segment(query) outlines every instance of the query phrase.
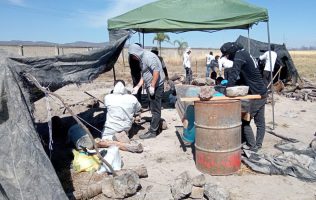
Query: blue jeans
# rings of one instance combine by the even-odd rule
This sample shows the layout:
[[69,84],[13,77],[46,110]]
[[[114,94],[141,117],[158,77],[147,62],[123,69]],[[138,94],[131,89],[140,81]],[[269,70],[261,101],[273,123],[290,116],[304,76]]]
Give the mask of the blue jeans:
[[210,74],[211,66],[212,65],[208,64],[206,66],[206,77],[210,77]]

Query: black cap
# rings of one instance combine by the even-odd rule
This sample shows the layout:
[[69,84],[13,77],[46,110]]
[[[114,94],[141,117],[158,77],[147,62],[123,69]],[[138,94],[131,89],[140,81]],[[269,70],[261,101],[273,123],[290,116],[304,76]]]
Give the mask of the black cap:
[[231,50],[232,46],[232,42],[226,42],[228,43],[224,43],[220,48],[220,52],[221,51],[223,55],[227,55],[229,51],[230,48]]
[[240,44],[236,42],[226,42],[228,43],[224,43],[221,47],[220,49],[223,55],[228,55],[235,54],[238,50],[243,49],[243,46]]

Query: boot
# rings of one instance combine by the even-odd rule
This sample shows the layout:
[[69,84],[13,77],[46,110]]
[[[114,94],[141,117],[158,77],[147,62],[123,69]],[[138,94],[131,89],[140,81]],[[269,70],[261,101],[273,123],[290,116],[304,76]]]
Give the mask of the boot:
[[155,138],[156,137],[156,133],[154,133],[150,131],[149,131],[144,134],[139,136],[140,139],[144,139]]

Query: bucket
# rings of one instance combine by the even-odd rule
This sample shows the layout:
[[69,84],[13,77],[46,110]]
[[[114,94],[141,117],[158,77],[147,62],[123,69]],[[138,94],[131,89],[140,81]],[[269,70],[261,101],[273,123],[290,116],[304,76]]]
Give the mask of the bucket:
[[83,130],[79,124],[74,124],[76,125],[71,126],[68,131],[68,136],[70,141],[75,145],[76,149],[81,150],[83,146],[84,147],[92,150],[93,144],[89,137],[86,133],[84,129]]
[[227,175],[235,173],[240,169],[241,161],[241,104],[239,100],[227,100],[223,101],[196,101],[194,106],[195,108],[195,144],[196,166],[199,171],[212,175]]

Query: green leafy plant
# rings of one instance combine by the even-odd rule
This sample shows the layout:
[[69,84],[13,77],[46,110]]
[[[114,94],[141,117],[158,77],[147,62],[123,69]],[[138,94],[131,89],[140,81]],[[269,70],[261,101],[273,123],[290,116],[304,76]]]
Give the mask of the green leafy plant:
[[183,55],[184,52],[187,47],[188,47],[188,43],[182,40],[180,41],[181,40],[176,40],[175,39],[174,44],[177,48],[177,49],[179,56]]

